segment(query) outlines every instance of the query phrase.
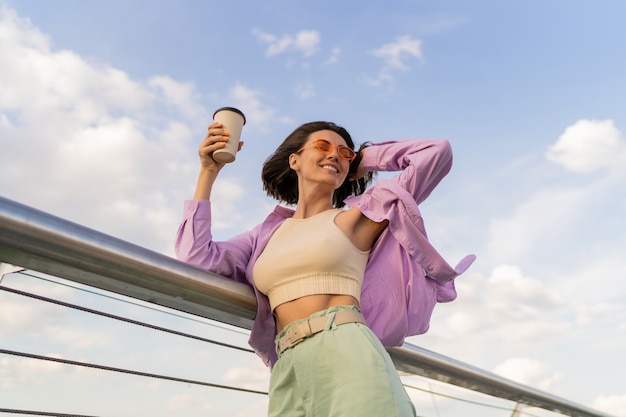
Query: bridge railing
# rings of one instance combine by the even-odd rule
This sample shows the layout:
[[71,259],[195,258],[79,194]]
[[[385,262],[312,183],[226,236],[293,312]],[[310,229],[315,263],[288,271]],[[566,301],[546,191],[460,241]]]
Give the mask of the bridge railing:
[[[248,287],[161,254],[43,212],[7,199],[0,197],[0,261],[74,281],[79,283],[250,330],[255,313],[256,303],[252,290]],[[606,414],[557,396],[520,384],[473,366],[410,344],[388,349],[398,370],[440,381],[518,403],[576,417],[611,417]]]

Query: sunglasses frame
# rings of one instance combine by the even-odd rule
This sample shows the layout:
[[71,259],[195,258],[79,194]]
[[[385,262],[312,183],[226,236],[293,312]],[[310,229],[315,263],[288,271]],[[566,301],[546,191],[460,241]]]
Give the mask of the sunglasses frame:
[[[345,145],[339,145],[335,146],[332,143],[325,139],[320,138],[313,141],[299,149],[296,153],[299,153],[306,149],[313,147],[317,148],[321,152],[327,155],[333,152],[334,149],[337,149],[337,154],[344,160],[351,162],[357,157],[357,153],[349,147]],[[347,157],[341,153],[344,148],[350,151],[351,157]],[[319,143],[321,142],[328,145],[329,149],[327,150],[320,148]]]

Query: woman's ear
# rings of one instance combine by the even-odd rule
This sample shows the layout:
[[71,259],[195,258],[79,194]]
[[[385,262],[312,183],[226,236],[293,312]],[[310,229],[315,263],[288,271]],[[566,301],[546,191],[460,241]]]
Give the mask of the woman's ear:
[[290,168],[294,170],[295,171],[297,171],[298,161],[298,155],[294,153],[292,153],[289,157],[289,162]]

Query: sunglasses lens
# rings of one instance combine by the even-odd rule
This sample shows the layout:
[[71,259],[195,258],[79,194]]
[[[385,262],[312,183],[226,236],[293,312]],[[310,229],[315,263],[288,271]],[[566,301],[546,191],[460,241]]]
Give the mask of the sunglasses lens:
[[319,140],[315,142],[315,146],[320,150],[324,152],[330,152],[332,148],[331,147],[332,145],[328,142],[324,140]]
[[344,146],[338,148],[339,153],[344,159],[348,159],[349,160],[355,157],[355,152],[349,148],[347,147],[342,147]]

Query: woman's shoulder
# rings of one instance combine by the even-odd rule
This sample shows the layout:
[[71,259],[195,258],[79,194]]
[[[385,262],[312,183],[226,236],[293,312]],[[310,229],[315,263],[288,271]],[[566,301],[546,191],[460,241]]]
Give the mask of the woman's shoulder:
[[284,206],[280,205],[276,205],[273,210],[270,214],[270,216],[275,215],[284,219],[292,217],[294,213],[294,210]]
[[340,229],[348,236],[355,246],[361,250],[370,250],[377,238],[387,226],[388,221],[376,222],[364,215],[358,207],[352,207],[337,214],[335,222]]
[[294,210],[280,205],[276,205],[272,211],[268,214],[262,222],[257,225],[255,229],[260,233],[267,233],[268,231],[273,232],[277,226],[283,222],[287,219],[292,217],[294,213]]

